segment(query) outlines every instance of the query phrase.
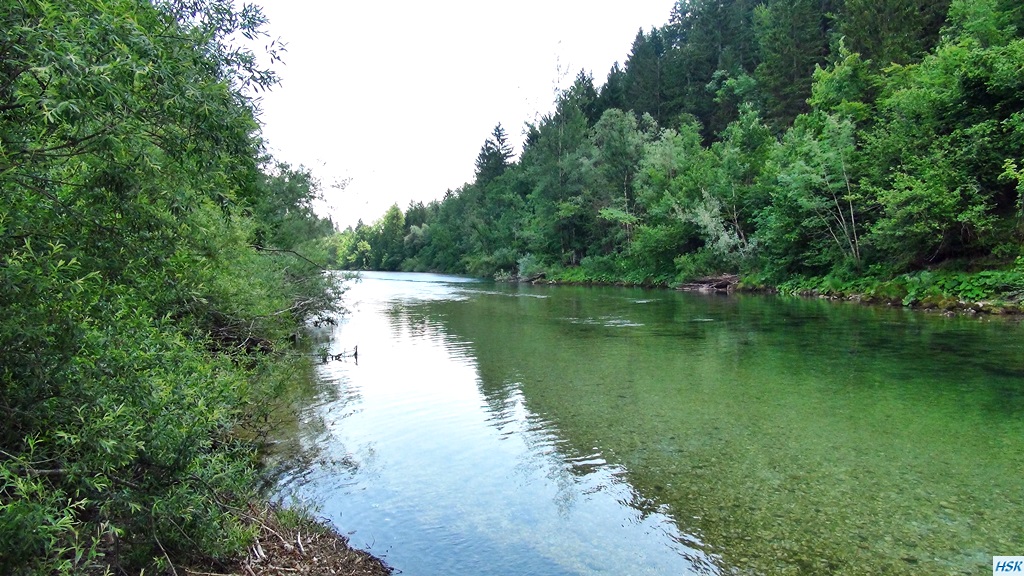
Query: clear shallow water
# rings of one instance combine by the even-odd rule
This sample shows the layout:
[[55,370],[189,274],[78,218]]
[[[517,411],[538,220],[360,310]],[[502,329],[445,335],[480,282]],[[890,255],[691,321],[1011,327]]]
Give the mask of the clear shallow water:
[[714,297],[632,289],[508,286],[444,276],[370,273],[345,298],[352,313],[324,337],[333,353],[359,345],[359,363],[334,361],[319,367],[321,381],[308,396],[299,426],[283,439],[278,494],[318,505],[322,514],[406,574],[989,574],[992,554],[1024,554],[1024,357],[1018,325],[821,302],[754,297]]

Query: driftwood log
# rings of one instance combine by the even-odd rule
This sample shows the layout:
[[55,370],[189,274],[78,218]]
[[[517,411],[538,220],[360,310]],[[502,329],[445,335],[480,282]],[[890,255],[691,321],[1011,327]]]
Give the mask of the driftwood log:
[[697,279],[677,287],[677,290],[684,291],[706,293],[732,293],[735,289],[739,281],[739,276],[735,275],[723,275],[715,277],[708,277]]

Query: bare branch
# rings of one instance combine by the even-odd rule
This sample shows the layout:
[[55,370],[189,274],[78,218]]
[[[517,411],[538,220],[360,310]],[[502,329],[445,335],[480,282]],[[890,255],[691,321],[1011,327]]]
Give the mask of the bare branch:
[[255,244],[250,246],[260,252],[281,253],[289,253],[311,264],[324,271],[329,271],[326,267],[314,261],[299,253],[289,249],[274,249]]

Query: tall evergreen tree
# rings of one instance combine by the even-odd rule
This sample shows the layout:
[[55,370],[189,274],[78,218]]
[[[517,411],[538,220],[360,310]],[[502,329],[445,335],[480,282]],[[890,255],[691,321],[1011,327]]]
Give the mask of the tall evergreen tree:
[[760,53],[760,63],[754,73],[762,96],[766,120],[780,132],[792,123],[798,114],[805,112],[809,109],[806,102],[811,93],[811,76],[816,66],[825,65],[829,51],[829,15],[832,9],[829,0],[770,0],[756,8],[754,16],[755,29]]
[[603,111],[597,90],[595,87],[592,75],[582,69],[577,75],[571,87],[563,93],[561,97],[569,101],[583,112],[588,124],[592,126],[600,117]]
[[625,72],[616,61],[609,71],[604,84],[599,90],[598,99],[598,107],[602,112],[613,108],[627,110],[625,83]]
[[512,148],[508,141],[505,130],[499,122],[493,130],[490,138],[486,139],[478,155],[475,163],[476,169],[476,180],[478,184],[484,184],[503,174],[514,155]]
[[716,101],[715,79],[736,78],[751,74],[756,67],[758,54],[753,28],[753,10],[758,0],[680,0],[674,7],[670,21],[662,30],[667,48],[665,59],[665,71],[663,87],[667,106],[664,116],[668,118],[684,113],[696,116],[702,126],[705,140],[710,140],[737,115],[736,103]]
[[950,0],[844,0],[837,22],[837,30],[843,36],[846,47],[853,52],[859,53],[863,58],[871,60],[876,68],[883,68],[893,63],[906,64],[919,60],[938,43],[942,26],[945,22]]
[[653,28],[647,35],[641,29],[634,40],[630,54],[625,66],[625,99],[627,107],[639,115],[648,113],[660,123],[666,119],[663,115],[668,109],[664,107],[664,89],[663,84],[665,44],[660,31]]
[[429,211],[422,201],[415,201],[411,200],[404,214],[405,225],[407,230],[415,226],[421,226],[427,222],[429,215]]

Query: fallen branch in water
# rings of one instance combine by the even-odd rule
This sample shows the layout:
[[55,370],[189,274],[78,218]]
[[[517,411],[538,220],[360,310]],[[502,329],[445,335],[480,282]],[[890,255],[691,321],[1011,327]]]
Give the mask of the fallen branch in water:
[[328,353],[326,346],[320,348],[317,352],[321,362],[325,363],[332,360],[340,361],[346,358],[353,358],[358,364],[358,346],[354,346],[351,352],[344,351],[344,350],[336,354],[332,354]]

